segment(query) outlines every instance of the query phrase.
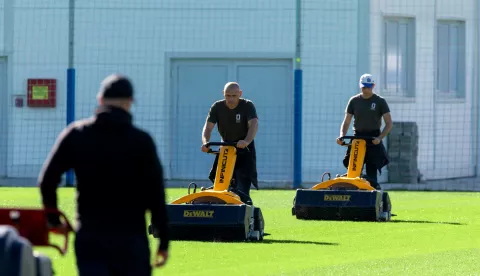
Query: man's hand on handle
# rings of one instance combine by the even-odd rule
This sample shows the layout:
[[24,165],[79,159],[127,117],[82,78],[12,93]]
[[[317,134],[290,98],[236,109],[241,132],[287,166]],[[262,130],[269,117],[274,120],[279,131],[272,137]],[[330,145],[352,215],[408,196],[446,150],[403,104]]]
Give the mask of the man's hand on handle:
[[336,141],[338,145],[343,145],[344,142],[342,141],[341,140],[339,136],[337,139],[336,137]]
[[239,140],[236,145],[236,147],[241,149],[245,148],[250,144],[247,141],[243,140]]
[[159,249],[157,252],[154,263],[151,265],[155,268],[161,267],[165,265],[168,259],[169,255],[167,250],[163,250]]
[[203,144],[201,148],[202,152],[203,152],[207,153],[209,150],[209,148],[204,145]]

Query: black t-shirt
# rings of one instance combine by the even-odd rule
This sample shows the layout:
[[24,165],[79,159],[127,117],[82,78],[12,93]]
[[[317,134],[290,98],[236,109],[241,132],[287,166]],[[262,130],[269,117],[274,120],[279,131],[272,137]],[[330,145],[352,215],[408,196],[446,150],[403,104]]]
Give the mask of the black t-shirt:
[[381,126],[381,122],[382,116],[386,113],[390,112],[389,106],[384,98],[375,94],[371,97],[367,99],[363,98],[361,93],[350,98],[345,111],[350,114],[354,115],[354,120],[353,129],[357,132],[369,132],[379,130]]
[[257,117],[256,108],[252,101],[241,98],[238,105],[234,109],[230,109],[226,104],[225,100],[216,101],[211,107],[208,114],[207,119],[209,122],[217,124],[220,135],[225,142],[235,142],[246,138],[248,131],[248,121]]

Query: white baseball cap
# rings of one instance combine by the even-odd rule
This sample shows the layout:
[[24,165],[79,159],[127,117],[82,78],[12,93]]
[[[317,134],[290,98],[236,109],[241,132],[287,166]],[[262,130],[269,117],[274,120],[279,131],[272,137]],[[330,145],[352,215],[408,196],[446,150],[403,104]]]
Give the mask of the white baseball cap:
[[362,88],[364,87],[371,88],[375,82],[372,75],[370,74],[363,74],[360,78],[359,83],[359,87]]

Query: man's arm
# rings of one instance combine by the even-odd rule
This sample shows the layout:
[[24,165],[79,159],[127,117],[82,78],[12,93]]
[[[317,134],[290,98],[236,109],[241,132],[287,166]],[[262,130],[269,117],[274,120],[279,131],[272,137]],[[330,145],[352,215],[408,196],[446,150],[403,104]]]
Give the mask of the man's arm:
[[244,140],[245,141],[249,144],[254,140],[258,129],[258,116],[256,110],[256,108],[253,102],[249,101],[248,103],[247,101],[247,111],[248,129],[247,134]]
[[347,112],[346,111],[344,119],[341,125],[340,132],[340,137],[345,136],[348,131],[348,130],[350,126],[353,115]]
[[146,148],[144,156],[146,157],[143,164],[144,170],[145,168],[144,178],[148,187],[146,191],[146,196],[151,216],[152,225],[153,225],[155,229],[159,231],[160,244],[159,245],[159,250],[167,251],[169,246],[168,221],[168,217],[166,209],[164,174],[161,162],[157,153],[157,149],[155,143],[149,135],[145,144]]
[[381,140],[388,135],[388,134],[391,130],[393,126],[389,105],[384,98],[381,103],[380,109],[383,119],[385,123],[385,126],[378,138]]
[[248,130],[246,138],[244,140],[249,144],[253,141],[256,135],[258,128],[258,118],[253,118],[248,121]]
[[340,130],[340,137],[345,136],[349,129],[354,112],[354,97],[350,98],[345,109],[345,114],[344,119],[341,125]]
[[[70,147],[71,134],[72,136],[71,128],[66,128],[60,133],[45,162],[38,178],[38,185],[40,188],[42,203],[45,209],[58,209],[57,196],[56,190],[61,180],[62,174],[72,167],[69,161]],[[53,226],[57,226],[61,224],[58,215],[50,214],[47,217],[49,223]]]
[[214,128],[215,125],[216,124],[211,122],[207,119],[204,125],[202,133],[202,144],[205,144],[209,142],[211,137],[211,134]]
[[388,134],[391,130],[393,126],[392,120],[390,112],[386,112],[388,113],[383,114],[383,119],[385,123],[385,127],[384,127],[382,132],[381,133],[378,138],[381,140],[388,135]]
[[207,144],[210,140],[211,134],[214,128],[214,127],[218,120],[217,115],[217,105],[215,102],[210,108],[204,125],[202,133],[202,144]]

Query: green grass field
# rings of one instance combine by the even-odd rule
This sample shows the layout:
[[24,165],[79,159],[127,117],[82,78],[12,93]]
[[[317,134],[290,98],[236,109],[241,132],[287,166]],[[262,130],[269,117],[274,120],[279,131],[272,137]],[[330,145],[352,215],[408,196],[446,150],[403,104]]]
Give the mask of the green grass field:
[[[389,223],[303,221],[296,220],[290,213],[294,191],[252,190],[252,197],[257,206],[261,207],[265,220],[266,226],[265,232],[269,234],[262,243],[234,243],[172,242],[169,261],[165,267],[155,270],[155,275],[314,275],[480,275],[480,193],[420,192],[390,192],[394,213],[398,215]],[[0,206],[17,206],[40,207],[40,202],[38,188],[0,188]],[[57,275],[64,276],[76,275],[75,260],[72,235],[70,251],[67,256],[62,257],[54,250],[47,248],[36,248],[52,257]],[[62,188],[59,192],[59,200],[61,208],[72,221],[74,217],[74,189]],[[169,200],[187,193],[185,189],[169,189],[167,193]],[[152,239],[152,247],[158,243]]]

